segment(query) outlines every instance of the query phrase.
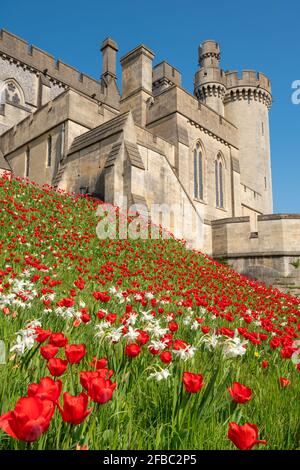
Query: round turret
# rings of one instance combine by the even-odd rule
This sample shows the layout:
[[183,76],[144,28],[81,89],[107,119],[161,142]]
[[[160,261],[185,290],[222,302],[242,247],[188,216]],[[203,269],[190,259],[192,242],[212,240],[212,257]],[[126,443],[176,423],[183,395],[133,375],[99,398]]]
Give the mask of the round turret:
[[237,71],[232,71],[226,72],[226,93],[224,101],[225,118],[230,121],[238,128],[239,142],[239,154],[241,174],[241,182],[244,187],[244,191],[242,191],[242,206],[249,207],[255,206],[259,213],[271,213],[273,209],[272,206],[272,189],[270,155],[269,118],[269,109],[272,103],[271,86],[269,79],[263,74],[252,70],[244,70],[240,77]]
[[220,48],[219,44],[215,41],[211,40],[206,40],[199,46],[198,51],[199,63],[200,67],[215,67],[219,68],[220,62]]
[[206,104],[220,114],[224,116],[224,109],[223,102],[226,91],[226,76],[223,70],[220,69],[220,48],[218,43],[211,40],[207,40],[200,45],[198,51],[200,69],[195,73],[194,93],[198,100]]

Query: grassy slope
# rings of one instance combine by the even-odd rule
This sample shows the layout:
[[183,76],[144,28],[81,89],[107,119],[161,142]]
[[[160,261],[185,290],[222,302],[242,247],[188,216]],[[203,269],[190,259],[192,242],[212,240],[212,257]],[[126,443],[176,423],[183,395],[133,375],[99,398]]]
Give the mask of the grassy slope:
[[[296,338],[299,321],[297,300],[244,279],[228,268],[217,264],[201,254],[186,250],[183,244],[173,240],[159,241],[99,241],[96,235],[96,203],[85,198],[68,196],[16,181],[0,181],[0,277],[4,296],[11,291],[10,279],[15,276],[19,279],[25,267],[41,277],[34,283],[38,296],[24,308],[10,305],[8,314],[0,313],[0,331],[8,349],[14,344],[17,330],[24,328],[28,321],[39,319],[43,328],[64,332],[71,343],[85,343],[89,352],[80,364],[70,367],[63,377],[63,390],[75,394],[82,392],[78,376],[80,370],[91,370],[90,362],[93,356],[108,358],[110,367],[115,371],[113,378],[118,384],[112,400],[103,406],[94,405],[94,410],[83,424],[73,429],[62,421],[57,410],[47,433],[34,444],[34,448],[74,448],[77,442],[86,443],[90,449],[180,449],[225,449],[234,447],[226,436],[229,421],[256,423],[259,427],[261,439],[268,439],[268,449],[300,449],[299,436],[300,409],[299,404],[299,373],[289,359],[283,359],[280,354],[283,344],[275,349],[270,348],[270,340],[275,336],[282,337],[287,345]],[[166,314],[173,312],[180,329],[173,335],[198,348],[194,357],[184,362],[175,357],[170,367],[171,377],[160,382],[148,378],[149,374],[166,366],[143,346],[141,355],[132,360],[124,356],[125,339],[114,345],[103,339],[95,338],[95,324],[102,323],[94,314],[102,307],[119,316],[124,315],[125,305],[114,297],[105,305],[93,298],[93,291],[105,291],[112,286],[127,292],[135,312],[154,310],[163,327],[168,325]],[[20,358],[9,352],[7,365],[0,365],[0,411],[3,413],[13,408],[17,399],[26,394],[28,384],[39,381],[41,377],[49,375],[45,361],[37,351],[32,350]],[[193,330],[184,320],[189,317],[189,304],[192,308],[193,322],[197,316],[203,318],[203,325],[211,327],[211,331],[223,326],[232,329],[244,327],[251,331],[267,334],[267,338],[256,345],[248,342],[246,354],[241,358],[224,359],[221,347],[212,352],[204,347],[202,329]],[[70,295],[70,289],[75,289],[76,308],[80,309],[79,302],[84,302],[92,320],[75,327],[72,319],[62,319],[54,311],[57,301]],[[235,380],[253,388],[253,398],[248,404],[235,406],[231,401],[227,388]],[[206,386],[198,393],[190,396],[182,389],[182,371],[189,371],[203,374]],[[153,292],[156,300],[167,299],[170,303],[144,306],[133,299],[133,292]],[[0,448],[24,448],[24,444],[11,439],[0,430]],[[54,290],[55,297],[48,307],[53,311],[45,313],[45,306],[41,298],[44,287]],[[270,319],[272,332],[256,324],[254,316]],[[281,376],[291,379],[291,385],[285,389],[280,388],[278,380]],[[80,277],[86,282],[84,289],[78,289],[73,283]],[[200,305],[205,299],[215,312],[203,311]],[[256,313],[247,322],[244,318],[247,308]],[[262,369],[261,362],[264,358],[270,362],[269,369]],[[62,281],[54,287],[50,287],[53,280]]]

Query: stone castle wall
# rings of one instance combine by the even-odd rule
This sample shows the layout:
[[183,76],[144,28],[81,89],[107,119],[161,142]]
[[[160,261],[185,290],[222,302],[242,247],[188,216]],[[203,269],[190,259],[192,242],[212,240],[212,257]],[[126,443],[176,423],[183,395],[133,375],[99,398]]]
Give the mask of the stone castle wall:
[[257,231],[253,233],[249,217],[242,217],[230,219],[217,220],[212,222],[212,244],[214,257],[218,259],[226,259],[232,267],[241,273],[254,278],[260,279],[268,283],[279,284],[283,282],[293,284],[300,287],[300,269],[294,266],[295,262],[300,259],[300,214],[273,214],[258,216],[257,225]]

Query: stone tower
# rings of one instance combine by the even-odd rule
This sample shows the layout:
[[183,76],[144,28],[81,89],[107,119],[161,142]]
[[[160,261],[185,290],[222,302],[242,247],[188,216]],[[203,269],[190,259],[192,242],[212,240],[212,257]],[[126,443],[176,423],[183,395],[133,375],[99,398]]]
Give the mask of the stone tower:
[[270,152],[269,119],[269,110],[272,103],[270,80],[263,74],[250,70],[243,70],[240,78],[236,71],[226,72],[227,91],[224,102],[225,110],[225,117],[238,127],[238,133],[239,155],[241,175],[241,182],[245,189],[241,192],[242,202],[251,208],[255,207],[258,212],[270,214],[273,210]]
[[195,85],[194,92],[199,101],[207,105],[237,127],[241,190],[242,215],[249,215],[254,224],[257,214],[273,213],[270,153],[269,118],[269,110],[272,104],[271,87],[269,79],[263,74],[250,70],[244,70],[240,76],[237,71],[224,72],[220,67],[220,48],[218,43],[209,39],[199,46],[199,62],[200,68],[195,75]]
[[226,76],[223,70],[220,69],[220,48],[218,43],[211,40],[207,40],[200,45],[198,50],[200,70],[195,73],[195,87],[194,92],[199,101],[205,103],[221,115],[224,116],[224,107],[223,103],[226,90]]

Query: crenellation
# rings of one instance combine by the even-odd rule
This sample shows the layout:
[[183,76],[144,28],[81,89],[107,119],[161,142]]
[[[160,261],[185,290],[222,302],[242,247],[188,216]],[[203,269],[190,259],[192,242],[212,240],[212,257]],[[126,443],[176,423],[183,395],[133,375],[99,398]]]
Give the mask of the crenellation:
[[59,59],[57,61],[53,56],[33,45],[31,46],[25,41],[10,33],[5,30],[1,30],[0,35],[0,53],[7,55],[14,62],[23,64],[35,73],[43,73],[53,79],[56,83],[60,83],[72,87],[89,95],[94,95],[95,98],[101,101],[106,101],[105,90],[101,82],[81,72]]

